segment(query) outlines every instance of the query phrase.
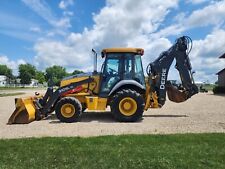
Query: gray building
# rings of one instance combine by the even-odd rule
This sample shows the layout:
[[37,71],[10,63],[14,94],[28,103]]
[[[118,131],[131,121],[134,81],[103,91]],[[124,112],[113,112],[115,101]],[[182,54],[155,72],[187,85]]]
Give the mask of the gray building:
[[[223,69],[217,73],[218,77],[218,85],[221,86],[225,86],[225,68]],[[223,55],[218,58],[222,59],[225,59],[225,52]]]

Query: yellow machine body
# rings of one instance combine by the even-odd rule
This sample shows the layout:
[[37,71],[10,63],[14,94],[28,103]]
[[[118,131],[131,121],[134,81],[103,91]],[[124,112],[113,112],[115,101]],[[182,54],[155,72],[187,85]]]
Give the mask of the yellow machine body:
[[107,98],[102,98],[94,96],[90,96],[86,97],[86,102],[88,111],[89,110],[101,110],[99,111],[103,110],[103,112],[106,108],[107,104]]
[[[103,111],[106,109],[107,105],[107,98],[102,98],[98,97],[99,89],[100,79],[100,75],[95,75],[91,77],[95,80],[89,84],[85,84],[81,85],[82,89],[77,93],[73,94],[69,94],[66,96],[78,98],[77,99],[79,100],[83,107],[87,108],[89,110],[98,110]],[[89,76],[83,76],[81,77],[75,77],[70,79],[62,80],[60,86],[61,87],[65,86],[71,83],[78,82],[89,78]],[[94,94],[91,92],[89,91],[92,91],[96,94]],[[89,89],[89,90],[86,89],[90,88]]]
[[105,49],[104,50],[103,48],[102,53],[135,53],[143,55],[144,51],[142,48],[107,48]]
[[[83,90],[82,90],[78,93],[88,93],[88,91],[86,90],[89,86],[89,89],[93,91],[95,93],[99,93],[100,75],[95,75],[91,77],[94,78],[94,81],[89,84],[83,84],[82,86]],[[66,79],[61,81],[60,86],[61,87],[65,86],[71,83],[78,82],[89,78],[89,76],[84,76],[80,77],[75,77],[70,79]]]

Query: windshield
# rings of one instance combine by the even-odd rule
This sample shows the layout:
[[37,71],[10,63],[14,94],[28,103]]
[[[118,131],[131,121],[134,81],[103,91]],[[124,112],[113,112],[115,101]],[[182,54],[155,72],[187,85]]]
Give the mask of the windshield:
[[124,80],[134,80],[139,83],[145,87],[145,82],[142,64],[141,55],[139,55],[132,53],[126,53],[122,52],[124,53],[108,53],[105,60],[104,65],[102,68],[102,75],[103,75],[101,88],[101,92],[104,93],[109,93],[111,90],[119,81]]

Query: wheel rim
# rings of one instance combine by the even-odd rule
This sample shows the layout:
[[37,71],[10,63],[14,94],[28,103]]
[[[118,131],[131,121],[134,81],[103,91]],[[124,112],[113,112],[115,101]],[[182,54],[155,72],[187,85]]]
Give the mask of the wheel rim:
[[137,109],[137,104],[136,102],[133,98],[127,97],[123,99],[122,99],[119,104],[119,109],[122,114],[126,116],[130,116],[134,114],[135,114],[135,113]]
[[69,118],[72,117],[75,113],[75,109],[74,105],[67,103],[63,105],[62,104],[61,111],[62,116],[67,117],[65,118]]

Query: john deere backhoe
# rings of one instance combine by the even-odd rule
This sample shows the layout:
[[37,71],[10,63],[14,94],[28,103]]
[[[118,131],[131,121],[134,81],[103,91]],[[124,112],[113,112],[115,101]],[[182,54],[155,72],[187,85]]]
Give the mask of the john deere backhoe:
[[[52,87],[49,87],[44,95],[36,94],[35,96],[26,98],[19,98],[15,99],[16,105],[16,109],[8,120],[8,124],[22,123],[22,124],[31,122],[35,120],[40,120],[46,117],[55,111],[56,117],[62,122],[73,122],[78,121],[81,116],[84,109],[104,112],[107,106],[110,106],[112,114],[113,114],[116,120],[126,122],[134,122],[138,120],[142,117],[144,110],[151,108],[159,108],[164,105],[166,98],[166,90],[169,100],[179,103],[186,100],[198,92],[198,89],[194,82],[192,75],[192,70],[188,55],[190,53],[192,45],[190,37],[184,36],[177,39],[175,43],[171,48],[164,52],[153,62],[147,66],[147,79],[144,75],[141,58],[144,53],[144,50],[140,48],[110,48],[102,50],[102,58],[105,59],[100,72],[97,72],[97,53],[93,50],[95,56],[94,69],[93,73],[85,74],[81,74],[64,78],[61,82],[60,87],[54,91]],[[176,68],[179,72],[182,84],[182,90],[179,90],[167,81],[168,72],[174,59],[176,60]]]

